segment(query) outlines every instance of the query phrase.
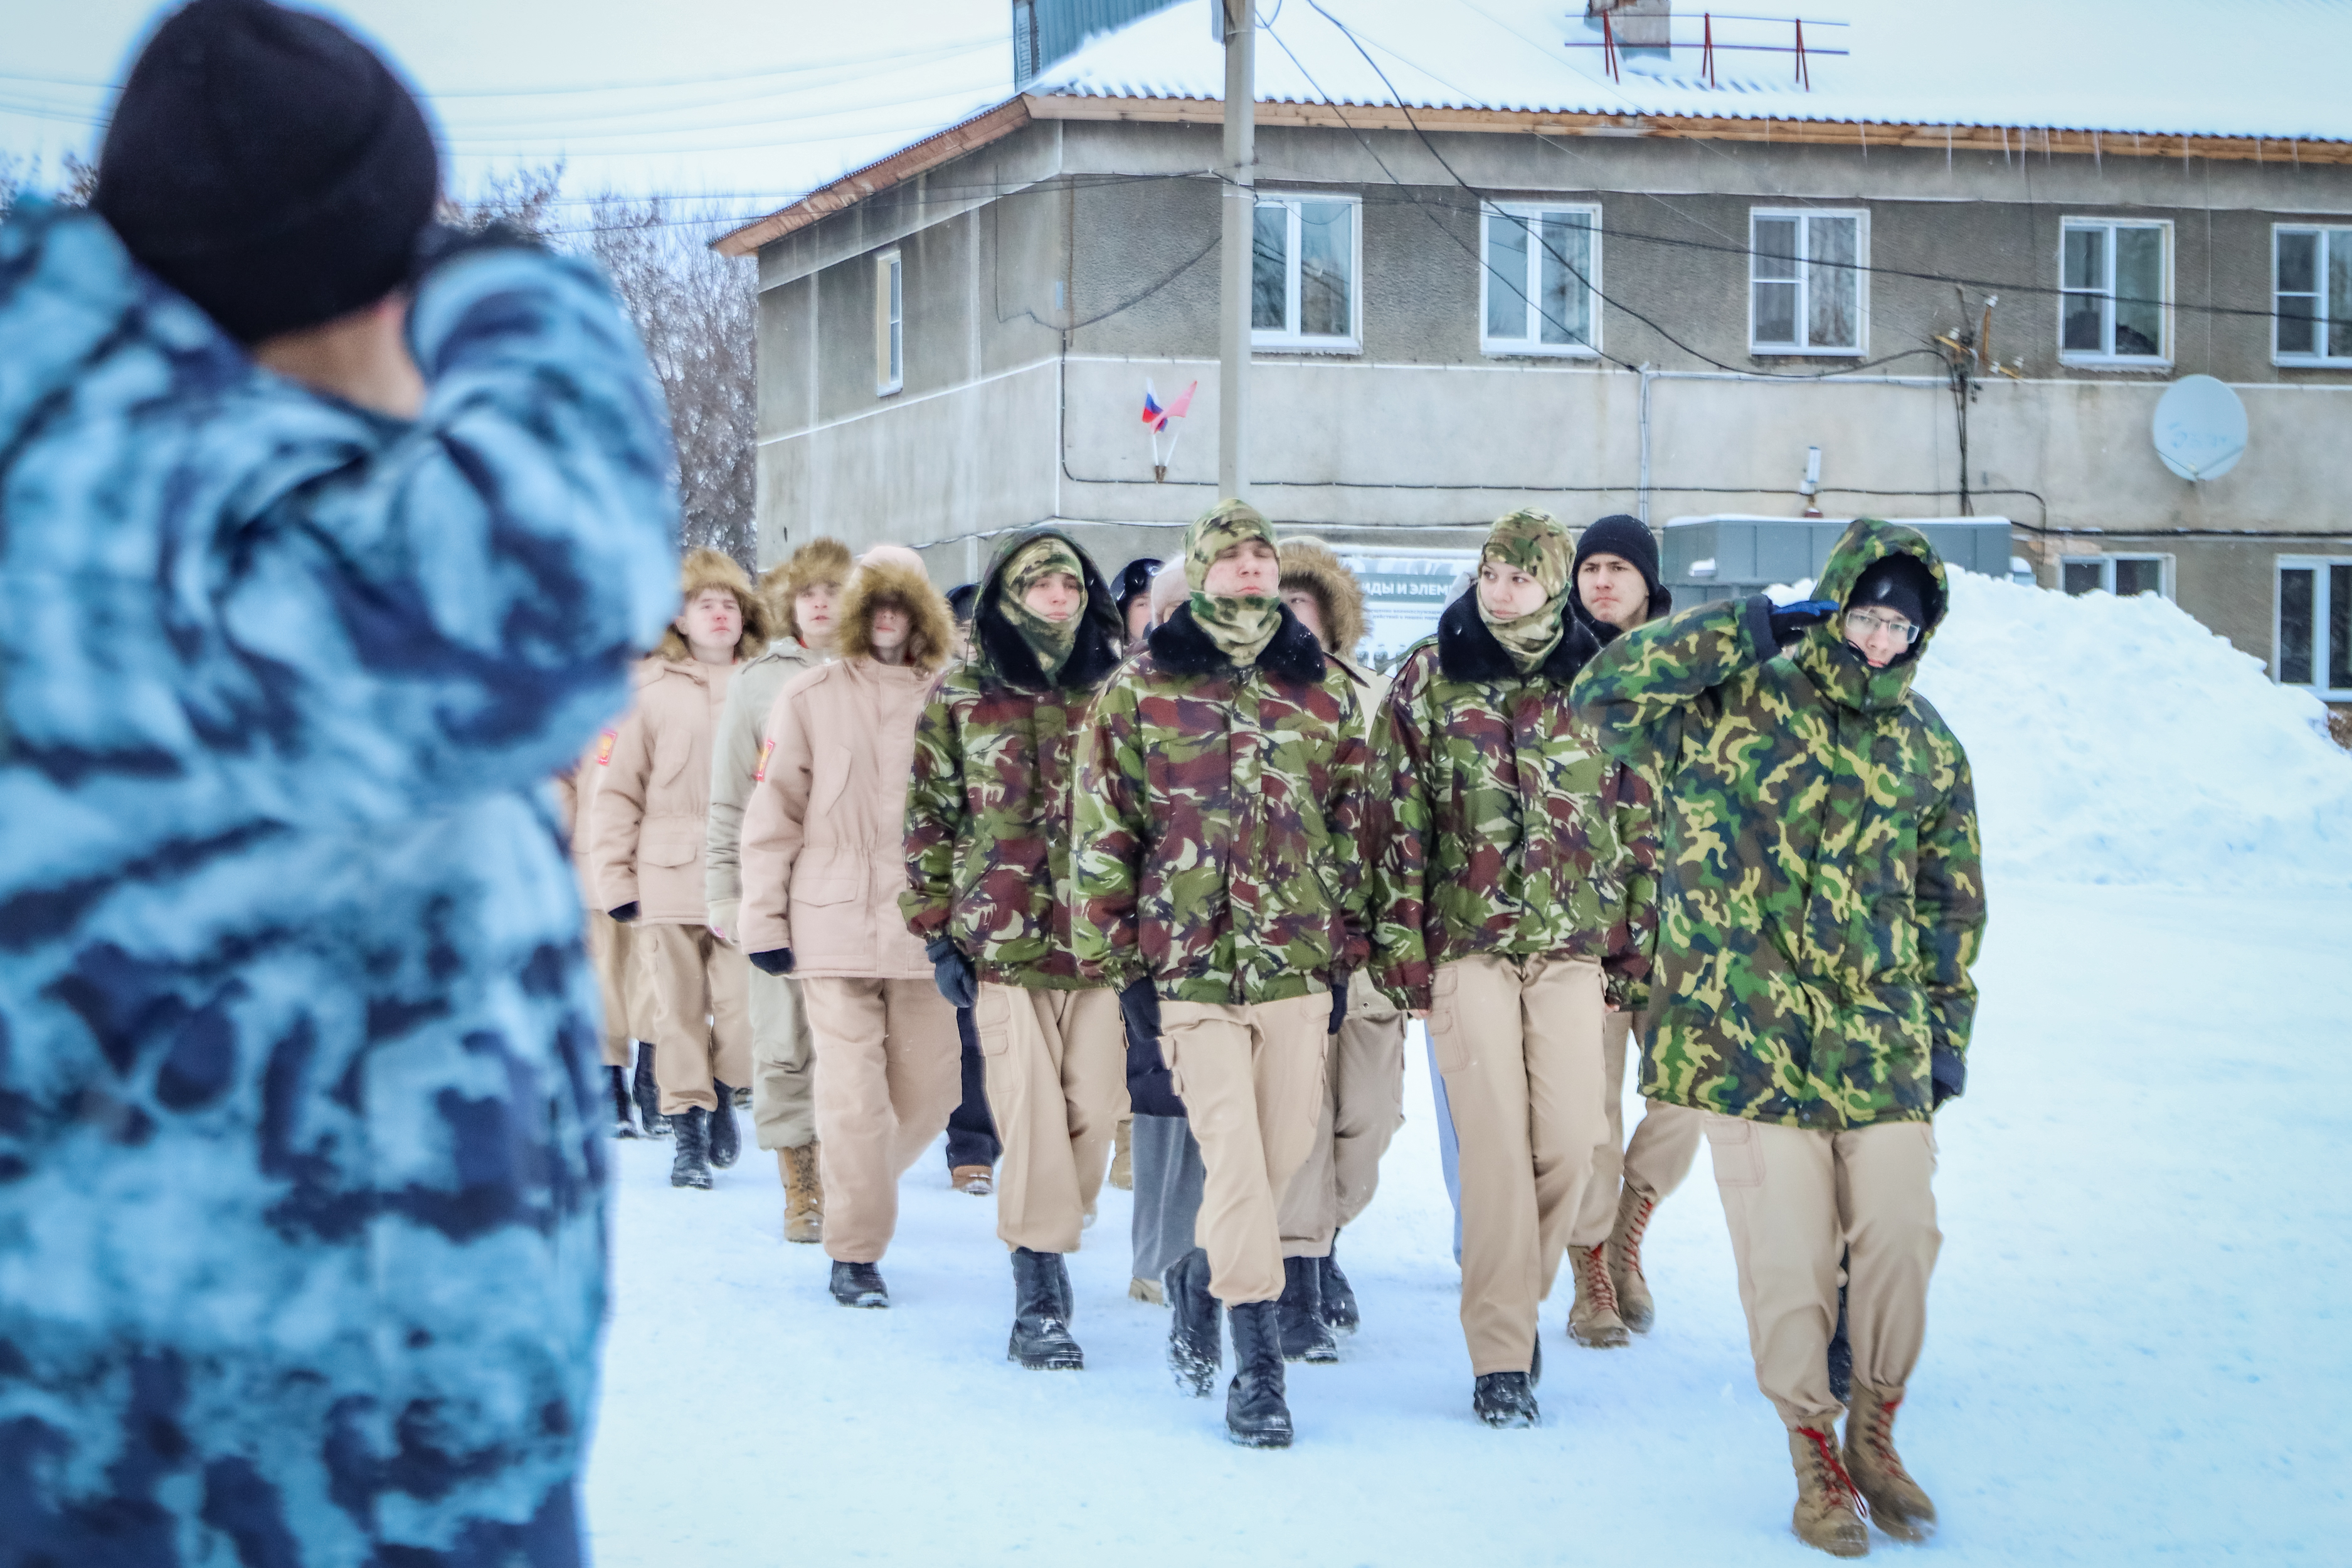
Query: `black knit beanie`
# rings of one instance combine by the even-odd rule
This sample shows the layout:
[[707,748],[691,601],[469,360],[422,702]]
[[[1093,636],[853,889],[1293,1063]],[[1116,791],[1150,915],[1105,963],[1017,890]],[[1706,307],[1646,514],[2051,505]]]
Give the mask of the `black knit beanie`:
[[1154,558],[1139,558],[1130,562],[1123,568],[1118,584],[1117,606],[1123,616],[1135,598],[1150,595],[1152,579],[1163,563]]
[[1927,605],[1935,592],[1934,577],[1928,568],[1911,554],[1898,553],[1879,560],[1863,573],[1846,602],[1846,607],[1884,606],[1924,629],[1931,625]]
[[1590,556],[1605,553],[1617,555],[1634,566],[1642,574],[1652,601],[1660,598],[1659,555],[1655,539],[1647,526],[1628,514],[1614,514],[1600,519],[1583,530],[1578,540],[1571,567],[1571,581]]
[[256,0],[195,0],[163,23],[139,57],[117,101],[101,151],[93,204],[138,261],[204,310],[244,343],[328,321],[378,301],[404,282],[439,194],[438,159],[424,116],[413,95],[370,48],[325,18]]

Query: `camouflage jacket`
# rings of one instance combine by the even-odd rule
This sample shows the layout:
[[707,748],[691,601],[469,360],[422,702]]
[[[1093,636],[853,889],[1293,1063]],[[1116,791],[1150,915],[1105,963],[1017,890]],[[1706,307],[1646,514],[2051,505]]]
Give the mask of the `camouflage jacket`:
[[909,886],[898,899],[909,930],[926,943],[944,931],[976,963],[982,979],[1037,988],[1075,989],[1102,983],[1081,975],[1071,944],[1069,807],[1079,723],[1089,702],[1118,665],[1118,615],[1109,590],[1085,555],[1087,598],[1076,646],[1060,671],[1049,681],[1030,647],[996,605],[997,591],[1011,557],[1038,535],[1028,531],[1003,550],[976,596],[973,658],[943,671],[919,723],[907,807],[906,851]]
[[1841,539],[1820,584],[1820,596],[1843,602],[1865,567],[1899,550],[1928,563],[1938,586],[1914,657],[1874,672],[1844,643],[1837,617],[1807,631],[1788,657],[1777,657],[1765,600],[1715,603],[1629,631],[1591,660],[1572,690],[1577,709],[1613,755],[1651,771],[1662,792],[1661,932],[1641,1092],[1650,1099],[1774,1123],[1834,1130],[1930,1116],[1932,1048],[1966,1049],[1976,994],[1969,973],[1986,914],[1969,765],[1958,740],[1909,685],[1945,607],[1943,566],[1916,531],[1865,518]]
[[1360,849],[1367,753],[1356,679],[1323,656],[1312,635],[1286,610],[1273,640],[1247,669],[1230,665],[1194,623],[1188,606],[1155,630],[1099,696],[1082,733],[1074,821],[1074,942],[1081,964],[1118,984],[1148,973],[1164,999],[1250,1005],[1310,994],[1364,962],[1366,890]]
[[1538,670],[1523,676],[1478,616],[1472,589],[1444,611],[1438,634],[1409,649],[1380,714],[1372,744],[1378,828],[1373,907],[1379,983],[1403,1007],[1429,1007],[1434,966],[1472,954],[1588,957],[1605,963],[1612,1001],[1639,1007],[1653,940],[1654,847],[1649,794],[1636,772],[1601,754],[1570,710],[1569,683],[1598,646],[1590,631],[1571,616],[1566,633]]

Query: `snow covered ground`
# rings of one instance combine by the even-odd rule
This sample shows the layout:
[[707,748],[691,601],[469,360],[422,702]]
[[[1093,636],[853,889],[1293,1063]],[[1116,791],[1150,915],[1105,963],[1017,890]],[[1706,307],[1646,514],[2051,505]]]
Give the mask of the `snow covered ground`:
[[[2310,731],[2312,705],[2161,600],[2075,599],[1967,578],[1921,679],[1972,753],[1983,805],[1992,907],[1968,1096],[1939,1117],[1941,1254],[1926,1353],[1903,1414],[1902,1449],[1945,1519],[1932,1554],[1948,1563],[2345,1563],[2352,1542],[2352,761]],[[844,1562],[1394,1564],[1819,1563],[1787,1530],[1793,1485],[1776,1417],[1754,1386],[1727,1244],[1706,1157],[1657,1216],[1646,1256],[1660,1322],[1628,1350],[1588,1352],[1565,1339],[1566,1278],[1545,1310],[1541,1427],[1494,1433],[1474,1420],[1422,1040],[1410,1045],[1406,1126],[1387,1158],[1380,1196],[1339,1248],[1366,1316],[1338,1367],[1290,1369],[1297,1447],[1245,1453],[1224,1440],[1219,1399],[1183,1399],[1163,1372],[1165,1311],[1127,1300],[1129,1197],[1110,1190],[1073,1272],[1085,1373],[1027,1373],[1003,1360],[1012,1289],[990,1202],[951,1193],[935,1151],[904,1182],[889,1312],[848,1312],[829,1301],[822,1249],[782,1244],[773,1164],[753,1152],[708,1195],[668,1189],[667,1144],[619,1147],[614,1313],[586,1502],[604,1567]]]

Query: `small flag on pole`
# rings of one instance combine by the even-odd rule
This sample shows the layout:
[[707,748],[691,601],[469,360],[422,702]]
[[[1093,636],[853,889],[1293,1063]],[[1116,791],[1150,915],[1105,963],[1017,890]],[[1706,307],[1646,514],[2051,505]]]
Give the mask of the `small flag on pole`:
[[1169,432],[1171,422],[1186,416],[1199,384],[1196,379],[1168,405],[1160,405],[1151,382],[1147,380],[1140,421],[1151,432],[1155,479],[1165,480],[1167,464],[1171,458],[1181,430],[1171,435],[1165,453],[1161,452],[1158,437],[1160,434]]

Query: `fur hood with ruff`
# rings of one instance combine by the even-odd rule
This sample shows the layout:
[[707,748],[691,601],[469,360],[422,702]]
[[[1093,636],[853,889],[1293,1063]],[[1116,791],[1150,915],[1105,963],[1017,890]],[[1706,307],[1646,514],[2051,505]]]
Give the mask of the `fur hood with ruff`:
[[1284,541],[1278,547],[1281,592],[1303,589],[1317,596],[1332,653],[1351,660],[1367,630],[1363,592],[1354,574],[1328,543],[1309,535]]
[[[681,563],[680,609],[706,589],[721,588],[733,593],[742,611],[744,629],[735,648],[738,662],[758,656],[769,642],[771,619],[768,605],[740,565],[724,553],[706,547],[688,552]],[[673,620],[653,649],[653,658],[671,661],[688,661],[693,658],[691,647]]]
[[943,596],[920,570],[891,561],[860,563],[850,575],[836,616],[834,653],[842,659],[873,657],[871,630],[874,610],[886,601],[897,601],[909,613],[911,624],[905,664],[909,668],[930,673],[945,663],[955,648],[953,619]]
[[829,537],[817,537],[804,543],[761,578],[760,590],[769,600],[771,623],[776,637],[803,641],[793,605],[800,594],[814,584],[828,582],[845,586],[855,562],[845,543]]
[[[1099,685],[1120,663],[1123,620],[1111,591],[1087,553],[1066,534],[1052,529],[1036,529],[1014,536],[999,552],[975,595],[974,639],[982,669],[1020,689],[1039,692],[1050,686],[1065,690],[1087,690]],[[1082,563],[1086,595],[1076,641],[1055,679],[1049,683],[1032,648],[998,605],[998,594],[1012,559],[1031,543],[1048,536],[1068,546]]]

